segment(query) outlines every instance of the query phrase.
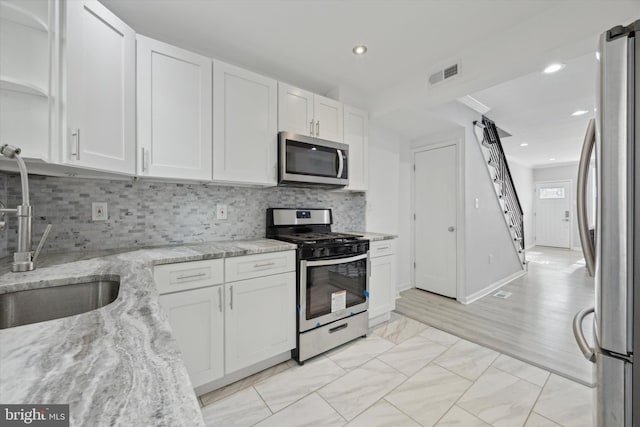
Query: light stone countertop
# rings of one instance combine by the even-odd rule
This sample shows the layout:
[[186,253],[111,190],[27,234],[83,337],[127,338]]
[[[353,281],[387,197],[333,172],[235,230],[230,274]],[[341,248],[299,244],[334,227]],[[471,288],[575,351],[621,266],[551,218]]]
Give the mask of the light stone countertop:
[[397,235],[387,234],[383,233],[365,232],[347,231],[349,232],[345,232],[345,233],[358,235],[373,242],[375,241],[388,240],[394,239],[398,237]]
[[290,250],[295,249],[296,245],[268,239],[246,241],[229,241],[136,250],[114,250],[44,255],[36,270],[26,273],[10,273],[10,258],[1,259],[0,294],[14,291],[55,286],[64,283],[81,283],[99,279],[108,280],[121,279],[118,298],[107,306],[86,313],[49,321],[0,330],[0,402],[7,404],[70,404],[71,426],[135,425],[174,426],[204,426],[201,411],[179,351],[164,313],[161,309],[152,271],[154,265]]

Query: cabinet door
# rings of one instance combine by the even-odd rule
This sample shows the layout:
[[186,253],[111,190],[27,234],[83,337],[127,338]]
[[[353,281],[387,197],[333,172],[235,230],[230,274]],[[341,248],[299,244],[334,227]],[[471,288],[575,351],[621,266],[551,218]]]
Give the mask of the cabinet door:
[[295,348],[295,330],[296,320],[295,313],[296,283],[295,272],[274,275],[224,284],[227,301],[225,323],[225,344],[226,375],[233,372]]
[[277,81],[219,61],[214,62],[214,130],[213,179],[219,181],[265,185],[277,185]]
[[67,126],[62,158],[65,163],[101,170],[129,174],[135,174],[135,32],[96,0],[67,1],[66,44]]
[[145,176],[202,180],[211,180],[212,174],[212,63],[210,59],[143,36],[137,36],[137,124],[139,159],[137,163],[138,175]]
[[304,135],[314,136],[315,128],[314,115],[314,94],[310,92],[279,82],[278,85],[278,130],[281,131],[291,132]]
[[317,95],[315,95],[314,99],[315,135],[316,137],[337,142],[343,142],[343,104],[338,101]]
[[167,315],[174,337],[178,343],[185,365],[190,376],[193,387],[197,387],[222,377],[224,373],[224,358],[223,295],[223,285],[169,294],[160,296],[160,302]]
[[344,143],[349,144],[349,155],[348,172],[349,184],[347,188],[349,190],[366,191],[368,187],[368,116],[366,112],[349,106],[344,106]]
[[369,309],[369,318],[371,319],[389,312],[395,308],[395,295],[396,265],[395,256],[391,255],[371,259],[371,273],[369,285],[370,290]]

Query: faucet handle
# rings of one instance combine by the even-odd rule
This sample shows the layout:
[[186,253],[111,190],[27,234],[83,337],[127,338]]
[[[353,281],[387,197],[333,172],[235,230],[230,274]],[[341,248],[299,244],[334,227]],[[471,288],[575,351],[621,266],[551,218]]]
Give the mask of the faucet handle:
[[35,266],[35,262],[36,263],[40,253],[49,234],[52,228],[52,224],[48,224],[41,238],[37,248],[33,256],[32,261]]

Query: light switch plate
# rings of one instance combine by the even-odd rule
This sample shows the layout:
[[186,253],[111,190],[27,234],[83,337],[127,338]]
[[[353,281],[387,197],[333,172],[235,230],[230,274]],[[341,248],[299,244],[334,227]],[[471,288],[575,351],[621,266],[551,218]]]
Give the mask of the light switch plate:
[[93,202],[92,205],[92,220],[95,221],[105,221],[108,219],[107,204],[106,202]]
[[217,219],[222,220],[226,220],[227,218],[227,205],[221,204],[217,204],[216,207],[216,215]]

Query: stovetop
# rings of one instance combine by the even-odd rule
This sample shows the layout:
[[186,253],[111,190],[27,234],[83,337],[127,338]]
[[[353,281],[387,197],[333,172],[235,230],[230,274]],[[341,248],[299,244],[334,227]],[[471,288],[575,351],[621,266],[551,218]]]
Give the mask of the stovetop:
[[333,232],[303,232],[305,233],[283,234],[273,237],[277,239],[299,244],[310,245],[321,243],[340,243],[358,240],[363,236],[357,235]]

